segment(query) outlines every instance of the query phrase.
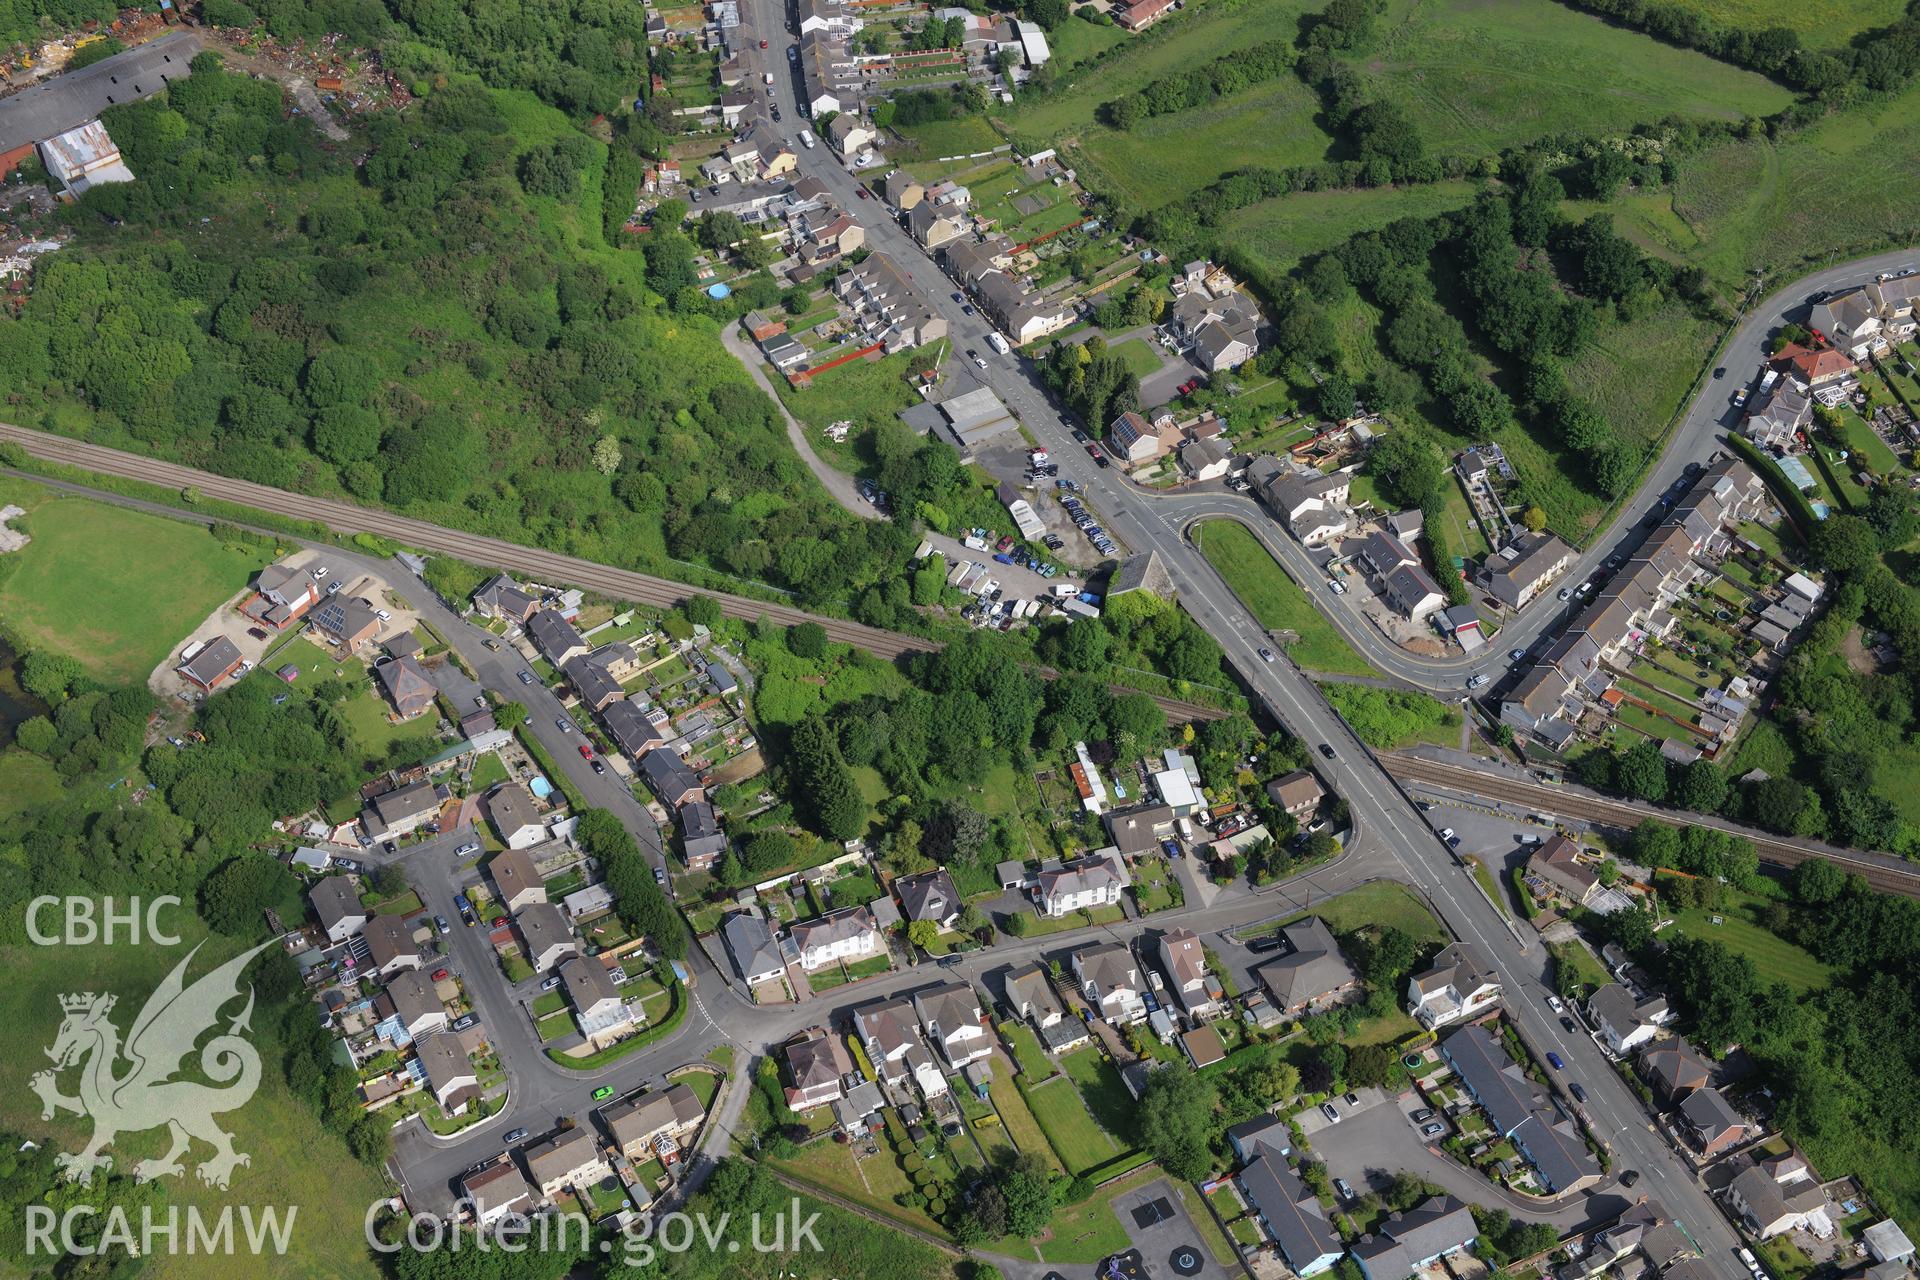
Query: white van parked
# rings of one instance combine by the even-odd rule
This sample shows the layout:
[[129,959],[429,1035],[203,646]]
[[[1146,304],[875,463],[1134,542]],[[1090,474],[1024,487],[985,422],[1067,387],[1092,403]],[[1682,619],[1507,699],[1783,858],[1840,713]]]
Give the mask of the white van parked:
[[803,146],[810,150],[815,147],[815,138],[809,129],[802,129],[799,134],[799,138]]

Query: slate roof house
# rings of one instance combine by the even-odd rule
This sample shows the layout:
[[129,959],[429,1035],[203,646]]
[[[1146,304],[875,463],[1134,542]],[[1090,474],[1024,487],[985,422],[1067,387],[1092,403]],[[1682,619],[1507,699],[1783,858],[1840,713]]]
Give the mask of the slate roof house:
[[1411,1014],[1427,1029],[1474,1018],[1498,1003],[1501,997],[1501,987],[1497,976],[1476,947],[1468,943],[1456,942],[1445,947],[1424,972],[1411,976],[1408,981],[1408,1002]]
[[1353,991],[1358,985],[1358,975],[1345,958],[1329,928],[1317,915],[1280,929],[1280,935],[1291,948],[1289,953],[1260,967],[1257,971],[1278,1009],[1287,1016],[1298,1017],[1316,1006]]
[[832,1038],[823,1030],[816,1028],[789,1041],[784,1047],[790,1083],[785,1094],[788,1107],[796,1112],[837,1101],[843,1096],[842,1078],[846,1073]]
[[1559,1194],[1585,1186],[1602,1176],[1598,1165],[1575,1126],[1530,1082],[1491,1032],[1481,1025],[1457,1028],[1440,1042],[1440,1053],[1454,1069],[1463,1086],[1486,1113],[1495,1132],[1509,1139],[1533,1166],[1537,1178],[1547,1191]]
[[537,973],[544,973],[565,959],[580,955],[580,946],[564,913],[557,907],[545,902],[533,902],[523,907],[514,917],[514,924],[521,937],[527,961]]
[[770,927],[762,917],[744,912],[734,912],[727,915],[720,929],[722,940],[742,981],[753,984],[776,979],[784,972],[785,965]]
[[1617,1056],[1625,1055],[1654,1038],[1659,1027],[1671,1020],[1672,1014],[1665,997],[1657,994],[1640,999],[1619,983],[1610,983],[1594,992],[1587,1002],[1588,1013],[1600,1031],[1607,1048]]
[[929,872],[897,878],[893,886],[900,902],[904,918],[909,921],[930,920],[944,929],[953,927],[959,918],[963,903],[951,876],[944,867]]
[[648,751],[640,760],[641,771],[649,786],[664,804],[675,808],[684,804],[705,799],[705,790],[698,777],[678,754],[669,749],[657,747]]
[[696,1130],[707,1115],[696,1094],[685,1083],[676,1083],[663,1090],[652,1091],[600,1110],[599,1118],[616,1146],[630,1159],[639,1160],[658,1155],[667,1163],[673,1163],[678,1149],[678,1139]]
[[791,947],[802,968],[810,972],[841,961],[856,961],[882,952],[883,944],[869,909],[863,904],[831,911],[813,920],[795,922],[788,931]]
[[1055,992],[1047,972],[1035,963],[1009,972],[1005,980],[1005,998],[1007,1006],[1018,1016],[1026,1019],[1034,1028],[1046,1048],[1052,1053],[1060,1053],[1088,1041],[1090,1033],[1080,1018],[1068,1015]]
[[389,790],[370,799],[362,810],[361,821],[368,835],[375,839],[396,839],[420,829],[437,816],[444,797],[431,782],[423,780]]
[[541,655],[554,667],[564,669],[567,662],[588,652],[590,647],[575,627],[558,613],[552,610],[542,610],[533,614],[526,622],[526,632]]
[[422,969],[424,960],[414,937],[415,927],[398,916],[382,915],[374,917],[367,922],[361,935],[369,956],[371,974],[378,977],[387,977],[408,969]]
[[487,865],[487,873],[493,882],[502,906],[511,914],[530,904],[548,902],[548,896],[532,856],[521,849],[509,848],[494,856]]
[[1249,1163],[1236,1175],[1241,1191],[1289,1269],[1299,1277],[1311,1277],[1327,1270],[1337,1262],[1344,1249],[1315,1196],[1278,1154],[1268,1153]]
[[1072,955],[1071,964],[1086,999],[1109,1023],[1116,1025],[1138,1022],[1147,1016],[1142,994],[1144,986],[1132,956],[1126,947],[1112,942],[1083,948]]
[[497,1161],[476,1172],[465,1174],[462,1180],[462,1188],[477,1226],[484,1228],[511,1214],[524,1214],[532,1207],[534,1192],[510,1157],[503,1154]]
[[994,1039],[986,1028],[978,1000],[971,986],[961,982],[952,982],[914,993],[913,1003],[929,1041],[938,1048],[950,1068],[958,1070],[991,1054]]
[[546,829],[526,787],[515,781],[498,784],[485,798],[483,804],[490,824],[502,842],[510,849],[523,849],[539,843],[546,837]]
[[1449,1195],[1438,1196],[1403,1214],[1395,1213],[1380,1223],[1373,1235],[1361,1238],[1352,1252],[1367,1280],[1403,1280],[1444,1257],[1468,1248],[1477,1240],[1478,1229],[1469,1206]]
[[1162,936],[1158,944],[1158,955],[1161,967],[1169,981],[1168,991],[1183,1012],[1190,1018],[1207,1018],[1219,1010],[1221,996],[1225,993],[1216,979],[1209,980],[1203,945],[1197,935],[1189,929],[1174,929]]
[[857,1009],[854,1014],[854,1027],[871,1064],[886,1082],[899,1082],[912,1073],[907,1061],[912,1050],[925,1051],[920,1039],[918,1018],[911,1003],[904,997],[897,998]]
[[711,868],[727,852],[728,840],[720,828],[713,807],[703,799],[681,805],[677,814],[681,829],[683,853],[690,870],[704,870]]
[[1670,1105],[1682,1100],[1694,1090],[1707,1087],[1712,1079],[1711,1066],[1684,1039],[1676,1037],[1659,1042],[1644,1051],[1639,1060],[1640,1071],[1663,1104]]
[[1716,1088],[1708,1087],[1695,1090],[1680,1104],[1679,1113],[1689,1142],[1701,1159],[1711,1159],[1737,1146],[1747,1135],[1747,1123]]
[[308,898],[321,927],[331,942],[343,942],[362,931],[370,916],[360,902],[356,883],[346,875],[323,877],[308,887]]
[[1118,904],[1129,878],[1117,852],[1100,851],[1065,864],[1055,870],[1043,870],[1037,874],[1033,892],[1039,911],[1051,917],[1062,916],[1072,911]]
[[485,616],[505,619],[524,624],[540,606],[538,600],[505,575],[500,575],[490,580],[475,592],[472,598],[476,609]]
[[550,1202],[563,1190],[572,1187],[587,1189],[613,1175],[589,1129],[573,1128],[527,1148],[523,1155],[529,1173],[542,1198]]

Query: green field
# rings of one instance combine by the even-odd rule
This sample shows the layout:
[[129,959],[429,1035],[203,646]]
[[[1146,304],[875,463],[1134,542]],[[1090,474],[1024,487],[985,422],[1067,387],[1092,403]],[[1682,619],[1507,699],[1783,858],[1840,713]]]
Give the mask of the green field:
[[992,150],[1005,142],[983,116],[960,116],[953,119],[897,128],[892,131],[907,142],[916,161],[934,161],[943,156],[962,156]]
[[1757,140],[1722,143],[1682,158],[1671,205],[1703,246],[1689,257],[1707,268],[1726,287],[1737,286],[1752,267],[1763,266],[1776,271],[1776,281],[1798,273],[1787,269],[1893,240],[1908,241],[1912,226],[1912,176],[1920,162],[1920,86],[1910,86],[1897,96],[1832,115],[1777,142]]
[[1558,132],[1617,133],[1672,115],[1705,120],[1732,120],[1775,113],[1792,101],[1791,91],[1761,76],[1602,21],[1548,0],[1393,0],[1380,24],[1385,36],[1357,64],[1376,92],[1411,111],[1430,150],[1454,154],[1488,154]]
[[1025,1091],[1026,1100],[1040,1127],[1072,1173],[1081,1173],[1119,1154],[1121,1148],[1092,1118],[1074,1081],[1064,1078],[1057,1078]]
[[1002,1024],[1001,1031],[1011,1048],[1021,1073],[1029,1083],[1038,1083],[1055,1073],[1052,1064],[1045,1054],[1033,1029],[1023,1021]]
[[[1763,988],[1782,982],[1800,993],[1824,986],[1831,980],[1832,970],[1801,948],[1765,928],[1756,918],[1764,908],[1764,900],[1728,889],[1725,906],[1717,911],[1693,909],[1674,912],[1674,928],[1683,933],[1717,941],[1752,960]],[[1722,923],[1711,923],[1717,915]]]
[[1843,46],[1856,33],[1895,22],[1905,10],[1904,0],[1839,0],[1835,3],[1782,5],[1775,0],[1673,0],[1676,7],[1691,10],[1725,28],[1759,31],[1772,28],[1789,28],[1799,34],[1804,44],[1817,51]]
[[1040,145],[1075,136],[1092,122],[1099,105],[1135,91],[1156,78],[1197,67],[1210,60],[1288,33],[1299,16],[1321,7],[1315,0],[1209,0],[1204,4],[1190,3],[1184,12],[1167,18],[1141,35],[1127,38],[1124,46],[1077,77],[1065,77],[1051,93],[1022,95],[1011,109],[1002,112],[1004,125],[1015,138]]
[[0,620],[27,645],[68,653],[103,682],[139,684],[216,608],[240,590],[268,559],[265,549],[227,546],[195,525],[79,498],[56,496],[38,484],[0,478],[0,504],[15,503],[29,512],[18,525],[33,537],[28,546],[8,556],[14,567],[0,581]]
[[1013,1079],[997,1060],[992,1064],[993,1076],[990,1088],[992,1101],[1008,1136],[1019,1151],[1024,1153],[1037,1154],[1054,1168],[1065,1169],[1060,1158]]
[[[1335,933],[1345,933],[1372,926],[1398,928],[1426,945],[1444,944],[1451,938],[1422,901],[1407,888],[1396,883],[1380,882],[1353,889],[1288,918],[1287,923],[1313,915],[1320,917]],[[1244,937],[1271,931],[1273,926],[1265,925],[1240,932]]]
[[1286,650],[1298,665],[1312,671],[1337,674],[1372,675],[1372,670],[1247,528],[1231,520],[1209,520],[1195,528],[1195,539],[1205,555],[1264,628],[1294,632],[1300,638]]
[[1047,33],[1052,65],[1057,75],[1126,41],[1131,37],[1123,29],[1110,22],[1090,22],[1076,18]]
[[62,791],[61,781],[52,764],[45,758],[18,748],[9,748],[0,752],[0,819],[13,818],[28,810],[57,799]]
[[1109,353],[1123,361],[1129,370],[1139,377],[1144,378],[1158,371],[1162,364],[1162,356],[1145,341],[1140,339],[1131,339],[1109,347]]
[[[163,1181],[166,1204],[197,1207],[212,1218],[226,1205],[298,1206],[287,1256],[272,1263],[276,1275],[364,1275],[372,1266],[361,1232],[341,1227],[361,1220],[370,1204],[390,1193],[375,1171],[353,1160],[340,1140],[322,1131],[314,1114],[288,1091],[280,1065],[281,1047],[268,1027],[277,1023],[280,1009],[256,1008],[249,1038],[262,1057],[260,1084],[251,1100],[217,1118],[252,1162],[236,1170],[226,1191],[205,1186],[191,1172],[211,1151],[197,1141],[185,1161],[188,1174]],[[0,947],[0,959],[13,979],[0,992],[0,1016],[18,1035],[23,1073],[28,1059],[42,1062],[39,1048],[52,1044],[61,1021],[60,992],[116,992],[120,1001],[112,1020],[125,1029],[158,983],[196,944],[205,943],[185,977],[190,983],[242,949],[229,939],[208,936],[196,919],[176,911],[166,922],[183,936],[180,946]],[[40,1099],[25,1087],[24,1073],[0,1104],[0,1128],[77,1151],[93,1128],[93,1121],[66,1113],[50,1123],[40,1120]],[[259,1258],[243,1252],[208,1257],[186,1251],[160,1251],[143,1274],[167,1280],[177,1277],[248,1280],[266,1273]],[[122,1134],[111,1147],[115,1174],[128,1170],[140,1159],[159,1156],[169,1146],[164,1128]],[[61,1083],[71,1093],[74,1073],[68,1072]]]
[[1316,163],[1324,159],[1333,140],[1315,121],[1320,107],[1314,92],[1295,75],[1287,74],[1252,89],[1212,103],[1148,119],[1126,132],[1090,123],[1078,141],[1078,155],[1084,159],[1082,181],[1098,189],[1122,192],[1145,209],[1180,199],[1228,172],[1256,164],[1275,168]]
[[1359,232],[1377,229],[1402,217],[1428,217],[1463,207],[1471,201],[1474,187],[1464,182],[1441,182],[1422,186],[1299,193],[1255,203],[1224,217],[1218,231],[1222,243],[1235,247],[1260,264],[1268,278],[1277,278],[1303,258],[1340,244]]

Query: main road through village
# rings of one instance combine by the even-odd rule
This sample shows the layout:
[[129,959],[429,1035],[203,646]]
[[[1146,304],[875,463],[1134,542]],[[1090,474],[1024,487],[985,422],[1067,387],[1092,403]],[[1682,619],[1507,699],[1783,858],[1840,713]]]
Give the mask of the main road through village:
[[[1555,1051],[1589,1092],[1586,1113],[1617,1171],[1631,1167],[1644,1175],[1634,1194],[1653,1194],[1691,1231],[1711,1267],[1730,1280],[1744,1278],[1733,1232],[1699,1184],[1655,1132],[1643,1107],[1587,1035],[1566,1032],[1547,1008],[1548,957],[1495,908],[1442,846],[1383,764],[1354,737],[1305,675],[1288,662],[1259,658],[1267,634],[1184,535],[1186,524],[1204,514],[1254,515],[1250,503],[1220,495],[1154,498],[1107,471],[1079,466],[1090,499],[1133,552],[1158,551],[1189,612],[1215,637],[1255,698],[1295,734],[1334,753],[1317,764],[1349,804],[1356,837],[1337,862],[1261,893],[1189,893],[1187,907],[1156,914],[1153,922],[1213,934],[1292,913],[1369,879],[1389,879],[1417,886],[1456,937],[1474,943],[1494,964],[1505,986],[1508,1012],[1536,1052]],[[574,1072],[546,1059],[519,1004],[526,995],[508,988],[476,931],[455,930],[452,953],[500,1050],[511,1092],[502,1113],[452,1139],[438,1139],[411,1121],[397,1143],[395,1170],[410,1197],[428,1206],[447,1203],[458,1174],[499,1151],[508,1128],[544,1131],[564,1116],[584,1120],[589,1092],[603,1085],[625,1092],[726,1043],[735,1047],[735,1080],[723,1094],[692,1170],[695,1180],[730,1148],[755,1057],[796,1031],[827,1018],[833,1006],[757,1007],[696,948],[689,960],[695,982],[686,1019],[670,1036],[595,1072]],[[423,590],[410,597],[493,694],[529,703],[529,726],[588,801],[619,813],[656,866],[664,858],[658,826],[623,783],[589,770],[554,724],[564,709],[548,688],[521,686],[517,658],[486,647],[483,635]],[[948,303],[944,277],[878,205],[857,199],[854,178],[819,151],[795,148],[809,168],[866,227],[871,247],[894,254],[947,317],[956,345],[987,348],[985,322]],[[1581,573],[1604,556],[1724,426],[1724,386],[1708,379],[1642,487],[1582,559]],[[1724,359],[1732,369],[1757,365],[1767,333],[1810,291],[1840,287],[1907,263],[1900,253],[1834,267],[1781,289],[1757,306],[1733,336]],[[1070,949],[1112,931],[1099,927],[968,953],[952,971],[907,970],[861,985],[860,1003],[953,976],[976,982],[1011,964]],[[1022,360],[992,356],[983,376],[1042,442],[1064,460],[1078,455],[1068,428]],[[1473,663],[1424,660],[1390,647],[1354,617],[1333,616],[1380,669],[1413,685],[1458,690],[1468,672],[1504,673],[1498,655]],[[454,831],[402,854],[406,869],[433,910],[447,912],[460,881],[450,851],[466,834]],[[623,593],[662,604],[660,581],[516,547],[514,559],[546,555],[553,578],[618,593],[628,578],[647,588]],[[153,465],[100,451],[77,457],[72,443],[20,428],[0,427],[33,454],[154,480]],[[272,504],[279,514],[381,531],[394,517],[290,494]],[[1614,1214],[1626,1200],[1611,1181],[1542,1215],[1568,1226]],[[1554,624],[1556,611],[1542,604],[1509,624],[1501,650],[1523,647]],[[770,34],[787,30],[778,0],[746,0],[753,27]],[[792,79],[775,67],[793,133],[804,119]],[[1492,1204],[1501,1195],[1463,1170],[1457,1194]],[[393,565],[329,547],[330,559],[391,576]],[[1017,1280],[1040,1274],[1031,1260],[996,1259]],[[1283,539],[1275,542],[1293,572],[1301,572]],[[785,37],[768,42],[783,62]],[[223,478],[204,475],[210,495]]]

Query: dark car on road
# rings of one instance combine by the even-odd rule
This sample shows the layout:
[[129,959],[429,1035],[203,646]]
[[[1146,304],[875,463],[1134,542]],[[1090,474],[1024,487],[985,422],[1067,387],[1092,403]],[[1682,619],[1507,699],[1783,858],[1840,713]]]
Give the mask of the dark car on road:
[[1319,753],[1325,758],[1329,760],[1333,760],[1337,758],[1336,753],[1332,746],[1326,743],[1323,743],[1318,746]]
[[1587,1096],[1583,1087],[1578,1082],[1573,1082],[1569,1084],[1569,1092],[1576,1101],[1584,1104],[1587,1100]]
[[1564,1069],[1564,1062],[1556,1052],[1549,1051],[1546,1056],[1551,1067],[1556,1070],[1560,1070]]

